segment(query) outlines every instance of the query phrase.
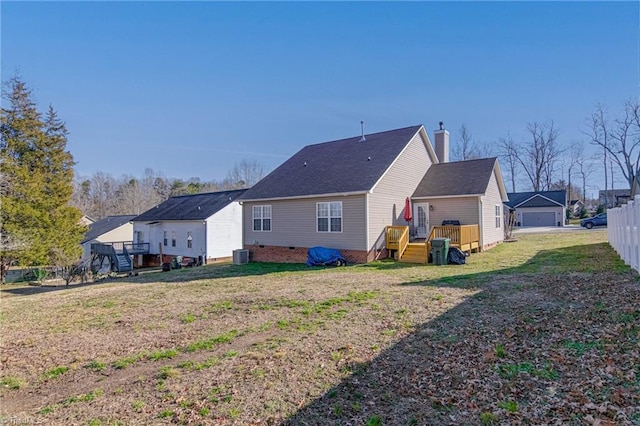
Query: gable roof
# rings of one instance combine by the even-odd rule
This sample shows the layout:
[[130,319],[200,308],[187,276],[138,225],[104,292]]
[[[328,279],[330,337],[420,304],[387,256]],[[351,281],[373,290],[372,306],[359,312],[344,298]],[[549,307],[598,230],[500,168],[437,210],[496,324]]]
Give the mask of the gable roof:
[[[490,182],[491,177],[495,170],[500,171],[496,157],[487,158],[463,161],[433,164],[428,170],[411,197],[415,198],[438,197],[462,196],[469,195],[484,195]],[[501,178],[498,178],[502,200],[506,200],[506,192]]]
[[565,207],[566,203],[566,190],[556,190],[554,191],[522,192],[508,193],[509,201],[505,203],[507,205],[512,208],[533,207],[556,207],[558,206]]
[[100,236],[117,228],[130,222],[137,215],[116,215],[112,216],[108,216],[90,224],[83,240],[82,243],[93,240]]
[[[305,146],[290,158],[248,190],[240,199],[245,201],[313,196],[332,194],[363,193],[372,189],[412,139],[424,127],[417,125],[399,129],[365,135],[365,141],[360,142],[361,136]],[[427,140],[428,150],[432,148]]]
[[172,197],[160,204],[150,209],[133,219],[134,222],[148,221],[171,220],[205,220],[235,200],[248,190],[244,189],[234,190]]

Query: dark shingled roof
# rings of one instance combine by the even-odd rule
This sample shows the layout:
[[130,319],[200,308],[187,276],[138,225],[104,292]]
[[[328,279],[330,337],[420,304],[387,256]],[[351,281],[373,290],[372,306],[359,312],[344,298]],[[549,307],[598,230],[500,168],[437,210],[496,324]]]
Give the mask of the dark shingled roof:
[[481,159],[434,164],[430,167],[416,189],[412,196],[416,198],[427,197],[452,196],[474,195],[483,194],[486,192],[496,161],[495,157]]
[[369,191],[376,183],[422,126],[418,125],[400,129],[365,135],[366,141],[360,142],[361,136],[306,146],[247,191],[240,199],[244,200],[254,200],[319,195],[324,194],[362,192]]
[[117,215],[115,216],[108,216],[93,223],[89,225],[88,230],[82,243],[93,240],[100,236],[117,228],[131,221],[137,215]]
[[133,219],[137,222],[143,221],[166,220],[205,220],[235,200],[247,190],[242,188],[241,190],[224,191],[172,197],[157,206],[150,209]]
[[[505,204],[513,208],[517,206],[522,207],[548,207],[552,206],[557,207],[559,203],[563,207],[566,203],[566,192],[563,190],[557,190],[553,191],[523,192],[507,193],[509,200]],[[545,198],[552,200],[553,202],[548,201]]]

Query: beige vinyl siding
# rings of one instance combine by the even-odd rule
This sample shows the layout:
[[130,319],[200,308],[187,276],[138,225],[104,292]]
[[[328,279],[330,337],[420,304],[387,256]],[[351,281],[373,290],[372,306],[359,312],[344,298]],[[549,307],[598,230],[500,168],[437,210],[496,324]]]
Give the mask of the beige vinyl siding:
[[134,228],[132,223],[126,223],[118,227],[99,236],[93,240],[87,242],[83,244],[83,256],[88,258],[91,254],[91,243],[103,243],[122,242],[126,242],[133,241],[134,232],[133,231]]
[[378,248],[383,248],[385,243],[384,238],[385,227],[389,225],[407,225],[404,216],[405,197],[410,197],[432,163],[425,145],[429,140],[423,140],[420,132],[418,132],[375,187],[370,195],[368,208],[369,214],[369,249]]
[[[339,249],[366,250],[365,195],[361,195],[309,198],[252,202],[243,203],[244,229],[244,244],[256,244],[269,246],[298,247],[305,247],[322,246]],[[317,202],[342,202],[342,232],[316,232],[316,206]],[[253,230],[253,207],[257,205],[271,205],[271,231],[261,232]]]
[[495,171],[491,176],[485,195],[482,198],[482,203],[484,223],[482,228],[481,237],[481,243],[483,246],[503,241],[504,239],[504,223],[502,219],[500,222],[500,227],[496,229],[495,216],[495,206],[498,205],[501,207],[501,219],[504,213],[504,208],[497,181]]
[[438,198],[432,198],[424,201],[430,204],[429,218],[430,226],[440,226],[444,220],[459,220],[461,225],[479,224],[479,218],[478,197],[472,197]]

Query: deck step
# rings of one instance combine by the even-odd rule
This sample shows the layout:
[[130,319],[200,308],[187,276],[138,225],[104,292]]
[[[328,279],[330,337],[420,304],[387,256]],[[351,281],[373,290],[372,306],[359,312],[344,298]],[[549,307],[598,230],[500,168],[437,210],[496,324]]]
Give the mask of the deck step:
[[412,263],[427,264],[427,249],[425,243],[413,244],[410,243],[407,247],[400,260],[402,262],[408,263]]

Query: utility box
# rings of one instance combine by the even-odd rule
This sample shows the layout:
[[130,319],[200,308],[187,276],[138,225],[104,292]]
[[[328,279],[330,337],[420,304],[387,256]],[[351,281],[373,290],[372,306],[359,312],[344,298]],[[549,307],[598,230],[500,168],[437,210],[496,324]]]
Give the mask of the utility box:
[[450,244],[450,238],[435,238],[431,240],[431,255],[433,264],[438,265],[444,265],[448,264],[448,255]]
[[244,264],[248,263],[249,259],[249,254],[248,250],[244,249],[236,249],[238,250],[233,250],[233,264],[236,265]]

